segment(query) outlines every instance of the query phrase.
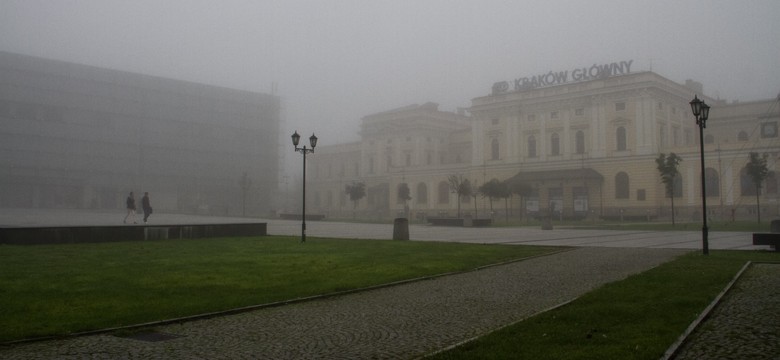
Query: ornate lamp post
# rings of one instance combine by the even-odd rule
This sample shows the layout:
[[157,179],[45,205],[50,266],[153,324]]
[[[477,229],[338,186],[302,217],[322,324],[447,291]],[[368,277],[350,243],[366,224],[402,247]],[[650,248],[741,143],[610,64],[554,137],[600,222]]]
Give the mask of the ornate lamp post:
[[306,204],[306,154],[313,153],[317,143],[318,138],[314,134],[309,138],[311,149],[307,148],[305,145],[301,148],[298,147],[300,139],[300,135],[295,131],[291,138],[296,152],[301,152],[303,155],[303,190],[302,213],[301,238],[302,243],[306,241],[306,224],[305,220],[306,214],[305,210]]
[[701,178],[702,210],[703,221],[702,234],[703,255],[708,255],[708,236],[707,217],[706,194],[705,166],[704,159],[704,147],[703,128],[705,128],[705,123],[708,118],[710,107],[695,95],[694,99],[690,102],[692,112],[696,119],[696,123],[699,127],[700,143]]

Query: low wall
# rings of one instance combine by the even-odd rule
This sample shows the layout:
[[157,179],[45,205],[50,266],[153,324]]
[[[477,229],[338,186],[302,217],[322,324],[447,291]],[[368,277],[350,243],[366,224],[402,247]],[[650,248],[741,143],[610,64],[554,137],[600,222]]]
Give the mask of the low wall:
[[50,244],[83,243],[133,241],[169,239],[187,239],[217,237],[256,236],[267,236],[267,223],[239,223],[237,224],[209,224],[187,225],[161,225],[147,226],[137,225],[115,226],[29,227],[12,227],[0,228],[0,244],[25,245]]
[[438,226],[444,226],[467,227],[487,227],[492,225],[492,220],[488,218],[486,219],[480,218],[476,219],[466,218],[428,218],[427,220],[431,225]]

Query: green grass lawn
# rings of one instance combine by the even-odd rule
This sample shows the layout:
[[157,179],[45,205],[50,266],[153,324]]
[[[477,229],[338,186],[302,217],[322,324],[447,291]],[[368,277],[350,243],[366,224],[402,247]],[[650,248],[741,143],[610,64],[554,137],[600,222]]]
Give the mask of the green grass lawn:
[[330,293],[425,276],[473,269],[480,266],[523,258],[557,250],[549,247],[537,247],[398,241],[324,239],[310,237],[304,245],[296,237],[262,237],[55,245],[21,246],[0,245],[0,342],[137,324]]
[[434,359],[658,359],[725,287],[747,261],[780,261],[780,254],[762,251],[712,251],[708,257],[694,252],[645,272],[599,288],[564,306],[533,317],[432,357]]

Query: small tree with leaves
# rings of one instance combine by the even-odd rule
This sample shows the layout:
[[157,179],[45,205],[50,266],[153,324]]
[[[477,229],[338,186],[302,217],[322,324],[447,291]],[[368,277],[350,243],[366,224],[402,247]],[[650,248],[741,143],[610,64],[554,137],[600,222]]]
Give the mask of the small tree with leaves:
[[673,227],[675,224],[675,210],[674,206],[675,188],[675,177],[679,174],[678,169],[679,162],[683,160],[673,152],[667,156],[662,152],[656,160],[657,168],[660,174],[662,183],[664,184],[667,196],[671,197],[672,221]]
[[494,178],[486,183],[479,187],[479,192],[483,197],[487,197],[489,201],[490,206],[491,214],[493,213],[493,200],[501,198],[508,192],[504,187],[502,182]]
[[461,216],[461,198],[470,196],[472,192],[471,182],[467,179],[465,179],[460,175],[450,175],[448,178],[450,189],[451,192],[457,194],[457,217],[460,218]]
[[365,189],[365,184],[362,182],[352,182],[351,184],[347,184],[344,191],[348,194],[350,199],[353,203],[353,219],[355,216],[355,210],[357,206],[359,200],[363,198],[366,194]]
[[407,201],[412,199],[411,198],[410,193],[410,189],[407,183],[401,183],[398,188],[397,198],[404,203],[404,217],[410,215],[406,213],[408,209],[407,205]]
[[749,152],[749,160],[746,166],[746,171],[755,186],[756,192],[757,220],[761,224],[760,211],[760,195],[761,185],[768,175],[769,172],[767,166],[767,162],[768,154],[763,154],[762,156],[755,152]]
[[511,193],[516,194],[520,196],[520,200],[521,208],[520,214],[521,220],[525,209],[524,200],[533,193],[533,188],[529,184],[521,182],[510,182],[508,185],[508,189]]

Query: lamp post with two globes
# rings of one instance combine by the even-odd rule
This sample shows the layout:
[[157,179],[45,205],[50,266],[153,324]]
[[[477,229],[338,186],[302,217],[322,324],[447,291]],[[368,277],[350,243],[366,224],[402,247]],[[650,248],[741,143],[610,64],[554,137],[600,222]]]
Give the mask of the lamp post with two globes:
[[707,221],[706,190],[705,168],[704,157],[704,147],[703,128],[705,128],[705,123],[708,118],[710,107],[695,95],[694,99],[690,102],[692,112],[696,119],[696,123],[699,127],[700,143],[701,178],[702,214],[703,218],[702,237],[703,254],[708,256],[708,230]]
[[301,243],[306,242],[306,214],[305,210],[306,206],[306,155],[309,153],[313,153],[317,143],[318,138],[313,134],[309,139],[311,148],[307,148],[305,144],[300,149],[298,146],[300,139],[300,135],[295,131],[291,138],[296,152],[301,152],[303,155],[303,189],[302,214],[301,237]]

